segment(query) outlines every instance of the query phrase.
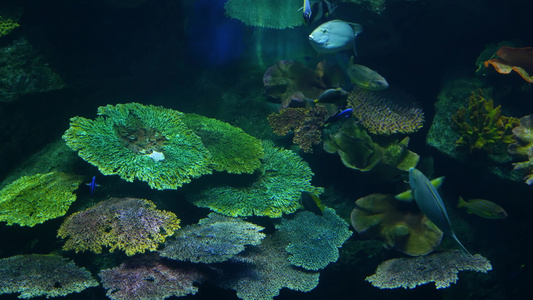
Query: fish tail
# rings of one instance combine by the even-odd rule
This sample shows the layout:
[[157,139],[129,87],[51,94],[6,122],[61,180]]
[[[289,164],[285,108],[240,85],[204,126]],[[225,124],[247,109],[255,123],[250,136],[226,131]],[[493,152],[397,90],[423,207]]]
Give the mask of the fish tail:
[[473,256],[472,255],[466,248],[459,240],[455,234],[455,233],[452,232],[452,237],[457,243],[460,247],[461,252],[462,252],[467,255],[469,256]]

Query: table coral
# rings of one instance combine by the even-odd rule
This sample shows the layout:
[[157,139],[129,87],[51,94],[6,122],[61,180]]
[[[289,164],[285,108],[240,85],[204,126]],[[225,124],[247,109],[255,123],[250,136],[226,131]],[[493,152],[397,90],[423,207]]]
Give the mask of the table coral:
[[237,19],[250,26],[263,27],[278,29],[292,28],[304,24],[301,12],[298,11],[302,4],[300,0],[229,0],[225,5],[225,9],[226,13],[229,17]]
[[512,144],[514,140],[511,130],[519,124],[519,119],[512,117],[506,117],[501,114],[501,105],[494,107],[493,100],[486,100],[480,90],[478,93],[472,93],[468,102],[468,107],[463,107],[458,110],[456,114],[452,116],[452,128],[462,136],[456,142],[456,146],[461,149],[466,149],[470,152],[477,150],[483,150],[489,153],[493,152],[496,147],[503,144]]
[[258,216],[280,217],[284,214],[293,213],[300,207],[300,199],[302,190],[319,195],[324,189],[312,186],[310,182],[314,174],[307,163],[294,152],[275,147],[271,142],[263,142],[265,157],[262,164],[257,173],[258,177],[249,186],[243,187],[223,186],[210,188],[191,196],[191,201],[197,206],[210,208],[216,212],[232,217],[257,215]]
[[[136,178],[147,182],[154,189],[176,189],[194,178],[213,172],[209,167],[210,155],[202,143],[201,139],[188,128],[183,121],[183,114],[177,111],[154,106],[147,106],[136,103],[109,105],[98,108],[98,117],[94,120],[77,117],[71,119],[70,127],[63,136],[69,147],[78,152],[79,156],[99,169],[102,174],[107,175],[118,174],[121,178],[131,182]],[[154,151],[158,153],[156,160],[153,155]]]
[[103,287],[108,290],[106,294],[111,300],[128,300],[132,299],[145,300],[162,300],[174,296],[178,297],[196,294],[199,289],[193,284],[200,283],[204,280],[204,275],[199,271],[191,267],[178,267],[166,262],[162,259],[151,255],[135,257],[115,268],[102,270],[99,274],[101,278]]
[[94,287],[100,284],[92,277],[90,272],[84,268],[77,267],[74,263],[68,259],[54,255],[31,254],[29,255],[18,255],[6,258],[0,259],[0,294],[19,293],[18,299],[26,299],[43,296],[47,298],[65,296],[69,294],[78,293],[90,287]]
[[252,136],[247,134],[241,129],[224,122],[214,119],[195,114],[185,114],[183,120],[189,129],[201,138],[203,144],[211,154],[210,167],[217,171],[225,171],[238,174],[243,173],[253,173],[261,164],[260,160],[264,157],[263,147],[260,140]]
[[327,110],[321,106],[316,106],[312,109],[298,108],[286,108],[277,113],[269,114],[268,119],[269,123],[274,133],[278,135],[285,135],[292,131],[294,132],[293,143],[299,145],[303,152],[312,152],[312,146],[320,143],[321,141],[322,129],[328,116]]
[[179,230],[169,239],[165,242],[164,249],[159,252],[161,256],[176,260],[206,263],[212,263],[225,261],[245,250],[245,245],[259,245],[266,234],[260,233],[264,228],[255,224],[243,221],[242,219],[229,217],[214,213],[211,213],[207,218],[200,220],[198,224],[191,225]]
[[58,230],[58,237],[66,239],[63,250],[73,250],[77,252],[90,250],[95,253],[101,253],[103,247],[110,247],[110,253],[117,249],[122,250],[129,256],[147,251],[155,251],[160,243],[164,242],[165,238],[173,234],[179,227],[180,220],[171,212],[163,211],[155,209],[155,205],[149,200],[133,198],[112,198],[101,202],[88,209],[73,214],[66,219]]
[[379,194],[372,194],[356,200],[356,205],[351,214],[351,222],[353,227],[363,238],[376,239],[382,240],[387,246],[392,247],[405,254],[413,256],[425,255],[436,249],[440,244],[443,234],[418,208],[414,203],[395,200],[393,195]]
[[285,250],[288,244],[276,235],[268,236],[254,249],[249,249],[240,255],[244,263],[240,263],[226,264],[216,267],[221,273],[220,280],[217,284],[221,287],[236,290],[238,298],[245,300],[271,300],[278,295],[281,289],[286,288],[297,291],[308,292],[314,289],[319,284],[319,272],[314,272],[296,268],[288,260],[289,255]]
[[485,273],[493,269],[490,262],[484,257],[479,254],[473,255],[466,255],[456,250],[411,258],[397,258],[385,261],[378,266],[375,274],[366,278],[372,285],[381,289],[406,288],[413,288],[430,282],[434,282],[437,289],[445,288],[449,287],[451,283],[456,283],[458,279],[457,275],[459,271],[467,270]]
[[339,249],[343,244],[352,234],[346,222],[336,214],[334,209],[330,208],[326,208],[321,216],[309,211],[304,211],[289,219],[282,219],[281,224],[277,225],[278,233],[279,237],[289,242],[289,245],[285,248],[290,255],[288,259],[293,265],[301,267],[307,270],[311,270],[316,271],[325,268],[329,263],[336,262],[339,257]]
[[73,192],[78,189],[79,185],[83,182],[83,176],[78,176],[60,172],[52,172],[44,174],[37,174],[30,176],[23,176],[7,186],[0,191],[0,221],[7,222],[8,225],[18,224],[22,226],[27,226],[32,227],[48,220],[60,217],[65,215],[71,204],[76,200],[76,196]]
[[424,114],[421,108],[416,105],[413,101],[409,100],[409,97],[401,94],[396,94],[386,91],[371,91],[355,88],[348,97],[348,103],[347,107],[353,108],[353,116],[357,118],[360,124],[364,126],[370,133],[378,135],[389,135],[397,133],[409,134],[417,131],[423,127],[424,119]]

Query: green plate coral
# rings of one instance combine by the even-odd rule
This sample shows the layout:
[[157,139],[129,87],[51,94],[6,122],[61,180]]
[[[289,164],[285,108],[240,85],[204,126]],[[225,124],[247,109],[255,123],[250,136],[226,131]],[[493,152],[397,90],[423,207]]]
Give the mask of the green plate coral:
[[94,120],[78,117],[71,118],[70,127],[62,137],[70,148],[76,151],[81,158],[94,165],[105,175],[112,175],[116,174],[127,181],[131,182],[136,178],[146,182],[154,189],[176,189],[194,178],[213,172],[209,167],[210,155],[207,149],[203,145],[201,139],[188,128],[183,121],[183,113],[173,110],[154,106],[135,103],[126,104],[109,105],[98,108],[98,117]]
[[225,171],[238,174],[243,173],[253,173],[261,164],[261,160],[264,156],[263,148],[260,140],[247,134],[241,129],[224,122],[211,118],[195,114],[185,114],[183,120],[189,129],[199,136],[211,155],[211,162],[210,167],[217,171]]
[[265,156],[263,163],[258,172],[258,178],[248,187],[235,187],[229,186],[210,188],[194,196],[192,200],[195,205],[209,208],[219,213],[230,216],[267,216],[275,218],[280,217],[284,214],[293,213],[300,207],[301,192],[305,191],[316,194],[321,194],[324,189],[312,186],[310,182],[314,174],[307,163],[300,158],[296,153],[275,147],[272,142],[263,142]]
[[63,216],[67,211],[72,203],[76,200],[76,195],[72,193],[79,187],[83,180],[82,176],[74,175],[58,172],[51,172],[44,174],[37,174],[30,176],[24,176],[18,179],[0,191],[0,222],[7,222],[8,225],[18,224],[22,226],[27,226],[32,227],[45,221]]

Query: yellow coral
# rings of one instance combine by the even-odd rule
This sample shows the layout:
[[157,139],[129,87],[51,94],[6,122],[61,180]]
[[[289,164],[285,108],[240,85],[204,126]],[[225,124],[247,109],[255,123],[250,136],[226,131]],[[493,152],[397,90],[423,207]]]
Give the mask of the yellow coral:
[[4,17],[0,16],[0,37],[4,36],[8,34],[14,29],[20,26],[19,24],[12,20]]

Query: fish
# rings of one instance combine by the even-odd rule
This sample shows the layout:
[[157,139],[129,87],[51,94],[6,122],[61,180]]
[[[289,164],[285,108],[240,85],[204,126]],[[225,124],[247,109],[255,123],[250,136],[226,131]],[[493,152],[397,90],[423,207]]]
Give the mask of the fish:
[[306,24],[312,23],[311,22],[312,13],[311,6],[309,0],[304,0],[302,9],[303,11],[303,17]]
[[[395,199],[402,201],[410,202],[414,200],[413,195],[413,193],[411,189],[408,190],[403,192],[396,195],[395,194]],[[433,179],[433,180],[430,181],[433,186],[437,189],[441,186],[445,178],[444,176]]]
[[340,20],[334,20],[324,23],[319,26],[308,36],[312,47],[319,53],[336,53],[340,51],[353,48],[355,54],[356,54],[355,43],[356,36],[362,32],[362,25],[355,23],[350,23]]
[[444,233],[453,238],[465,253],[471,256],[470,252],[467,250],[459,240],[452,228],[450,220],[441,197],[436,189],[422,172],[414,168],[409,168],[409,183],[413,192],[414,199],[422,213]]
[[95,188],[100,186],[100,185],[96,183],[95,176],[93,176],[91,181],[90,183],[86,183],[86,185],[90,187],[90,190],[92,196],[94,193]]
[[389,87],[389,85],[385,78],[379,74],[375,71],[365,66],[353,63],[353,55],[350,60],[349,64],[347,68],[347,72],[352,82],[356,84],[362,88],[368,90],[383,90]]
[[[320,1],[315,1],[310,4],[310,14],[306,19],[306,15],[304,13],[304,20],[306,24],[311,24],[316,22],[320,20],[324,17],[326,18],[334,12],[337,7],[337,6],[325,0],[318,0]],[[309,2],[306,0],[304,0],[304,9],[305,7],[305,2]]]
[[491,219],[504,219],[508,217],[508,215],[504,209],[500,206],[493,202],[487,200],[479,199],[474,199],[466,201],[461,197],[459,197],[459,201],[457,207],[459,208],[464,207],[467,209],[467,213],[477,215],[484,218]]
[[338,121],[342,119],[347,118],[351,116],[353,112],[353,109],[351,108],[347,108],[349,109],[345,109],[332,116],[327,119],[325,123],[330,123]]
[[327,90],[320,94],[316,100],[313,102],[318,103],[330,103],[341,104],[345,103],[346,100],[349,94],[348,92],[341,88],[333,88]]
[[321,202],[320,198],[314,194],[309,192],[302,192],[301,195],[301,203],[303,207],[307,210],[316,214],[317,215],[321,216],[323,215],[323,211],[325,207]]

